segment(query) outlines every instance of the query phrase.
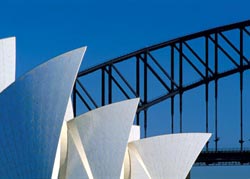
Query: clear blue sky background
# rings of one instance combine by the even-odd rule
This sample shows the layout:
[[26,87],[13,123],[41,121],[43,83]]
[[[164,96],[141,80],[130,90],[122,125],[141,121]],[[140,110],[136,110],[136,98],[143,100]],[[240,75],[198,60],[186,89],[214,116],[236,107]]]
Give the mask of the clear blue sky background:
[[[0,35],[1,38],[12,36],[16,36],[17,40],[17,77],[39,64],[61,53],[79,47],[87,45],[88,49],[81,68],[82,69],[98,64],[107,60],[147,46],[181,36],[214,27],[250,19],[249,6],[250,8],[250,2],[246,0],[216,0],[204,1],[198,0],[180,1],[156,0],[152,1],[146,0],[131,0],[121,1],[117,0],[97,1],[73,0],[69,1],[65,0],[52,1],[48,0],[38,1],[2,1],[0,4],[0,24],[1,22]],[[250,167],[195,167],[192,171],[192,178],[200,179],[217,178],[239,178],[243,179],[250,178]]]

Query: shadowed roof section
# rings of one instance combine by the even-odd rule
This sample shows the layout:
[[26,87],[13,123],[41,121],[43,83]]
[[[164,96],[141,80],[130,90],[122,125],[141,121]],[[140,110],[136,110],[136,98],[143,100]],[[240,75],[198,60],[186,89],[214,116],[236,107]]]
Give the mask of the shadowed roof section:
[[[74,141],[80,141],[77,139],[79,137],[81,142],[75,142],[76,148],[81,148],[79,145],[82,145],[82,151],[83,149],[86,157],[87,155],[87,161],[83,161],[85,169],[91,171],[93,178],[97,179],[108,178],[120,178],[127,144],[128,142],[130,131],[133,123],[139,100],[140,99],[132,99],[108,105],[89,112],[82,115],[68,122],[68,131],[72,133],[79,134],[72,136]],[[81,170],[83,169],[78,167],[69,171],[73,173],[78,173],[77,170]],[[71,165],[69,160],[66,165]],[[79,153],[82,152],[78,150]]]
[[[130,152],[138,154],[139,157],[137,159],[138,161],[142,160],[144,165],[145,170],[149,173],[151,179],[152,178],[163,179],[167,178],[176,179],[185,179],[199,154],[211,135],[207,133],[183,133],[181,134],[176,134],[166,135],[148,138],[136,141],[129,143],[129,148]],[[132,178],[136,178],[140,179],[141,177],[132,176]],[[132,174],[138,174],[138,173],[131,171]],[[135,165],[137,165],[140,163],[136,162]],[[132,167],[132,170],[135,168],[139,167]],[[136,158],[136,155],[131,156]]]
[[[68,136],[68,143],[67,160],[65,170],[67,170],[63,173],[65,173],[65,175],[60,177],[63,179],[63,178],[67,179],[84,178],[88,179],[93,178],[91,174],[90,173],[90,177],[89,177],[85,167],[84,166],[83,161],[82,163],[81,159],[82,158],[78,151],[80,150],[77,147],[75,143],[79,143],[77,145],[81,145],[81,141],[80,143],[73,140],[72,134],[69,131]],[[89,172],[91,172],[90,170]],[[86,161],[86,158],[85,159]]]
[[60,133],[69,97],[71,93],[76,76],[86,49],[87,48],[83,47],[69,52],[54,58],[27,73],[13,83],[0,94],[0,112],[1,116],[0,121],[0,144],[1,148],[0,153],[1,158],[0,161],[0,176],[4,178],[50,178],[51,176],[57,147]]
[[58,142],[58,144],[56,156],[53,169],[52,179],[62,178],[66,175],[65,171],[66,172],[65,168],[66,166],[67,146],[67,126],[66,121],[70,120],[74,118],[72,102],[70,96],[68,103],[65,114],[64,119],[64,120],[61,131],[60,138]]

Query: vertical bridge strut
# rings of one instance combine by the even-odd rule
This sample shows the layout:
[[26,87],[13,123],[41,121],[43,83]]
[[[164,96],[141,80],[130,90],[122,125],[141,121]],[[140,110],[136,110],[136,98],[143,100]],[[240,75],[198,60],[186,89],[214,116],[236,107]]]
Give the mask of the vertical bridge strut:
[[[186,101],[187,97],[191,92],[201,88],[204,96],[200,98],[204,101],[204,121],[198,124],[203,131],[200,132],[211,132],[214,138],[207,143],[204,151],[196,163],[205,165],[222,163],[239,164],[250,164],[250,160],[249,155],[250,151],[245,147],[250,147],[250,134],[244,129],[244,125],[250,124],[244,116],[246,115],[246,105],[243,103],[249,99],[244,98],[247,85],[243,84],[248,75],[244,72],[250,69],[250,20],[215,28],[196,33],[144,48],[126,55],[111,60],[80,72],[77,78],[73,91],[73,100],[74,114],[77,115],[85,111],[91,110],[117,101],[140,97],[140,101],[136,117],[136,124],[143,126],[144,137],[151,135],[152,131],[151,125],[157,122],[158,116],[164,115],[166,123],[160,125],[166,127],[166,133],[184,132],[188,131],[188,125],[189,120],[186,113]],[[226,89],[222,87],[223,79],[229,78],[235,76],[239,77],[239,95],[239,102],[234,102],[238,110],[237,126],[237,145],[231,146],[237,150],[230,150],[226,151],[221,149],[224,139],[222,135],[222,129],[225,120],[221,119],[221,97]],[[168,103],[167,107],[159,114],[152,115],[151,110],[155,109],[161,103]],[[229,154],[233,155],[235,159],[234,161],[228,159]],[[236,86],[234,81],[231,86]],[[221,160],[217,159],[222,156]],[[92,86],[100,86],[97,88]]]

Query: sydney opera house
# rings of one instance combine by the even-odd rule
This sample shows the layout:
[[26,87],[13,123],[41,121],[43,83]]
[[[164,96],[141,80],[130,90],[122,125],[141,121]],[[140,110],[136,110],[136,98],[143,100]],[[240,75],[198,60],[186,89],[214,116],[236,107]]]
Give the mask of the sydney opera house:
[[71,92],[86,48],[84,47],[71,51],[56,57],[37,67],[15,80],[15,37],[0,40],[0,163],[0,178],[24,178],[39,179],[43,178],[78,179],[173,179],[185,179],[195,161],[211,134],[203,133],[192,133],[172,134],[140,139],[140,127],[133,125],[139,99],[132,99],[111,104],[88,112],[74,118],[71,100]]

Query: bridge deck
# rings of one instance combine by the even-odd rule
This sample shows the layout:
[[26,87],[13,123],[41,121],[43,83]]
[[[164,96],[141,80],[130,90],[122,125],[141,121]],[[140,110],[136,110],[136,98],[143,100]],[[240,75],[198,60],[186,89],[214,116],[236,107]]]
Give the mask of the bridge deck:
[[250,150],[231,150],[226,151],[204,151],[200,154],[195,163],[196,166],[202,166],[221,165],[249,165],[250,163]]

